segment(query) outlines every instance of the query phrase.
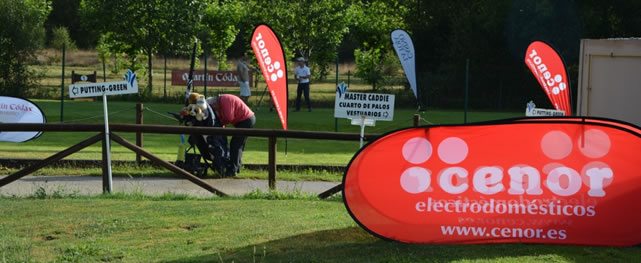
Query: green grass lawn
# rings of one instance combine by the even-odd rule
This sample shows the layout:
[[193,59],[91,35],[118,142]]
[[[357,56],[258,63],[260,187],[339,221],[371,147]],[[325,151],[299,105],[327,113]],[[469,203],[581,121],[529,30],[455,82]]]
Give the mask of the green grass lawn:
[[507,245],[410,245],[380,240],[360,229],[348,215],[340,201],[320,201],[308,198],[277,200],[243,198],[237,199],[185,199],[178,196],[152,198],[116,195],[112,196],[54,199],[22,199],[0,198],[0,262],[295,262],[549,262],[640,262],[641,251],[639,247],[621,248],[511,244]]

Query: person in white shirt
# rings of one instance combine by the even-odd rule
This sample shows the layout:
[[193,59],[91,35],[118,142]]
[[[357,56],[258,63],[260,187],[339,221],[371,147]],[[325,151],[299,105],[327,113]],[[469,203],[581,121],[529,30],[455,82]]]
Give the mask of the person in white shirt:
[[305,60],[302,56],[296,59],[295,77],[298,81],[296,101],[296,111],[300,111],[301,94],[303,94],[309,111],[311,112],[311,105],[309,97],[310,85],[310,81],[311,73],[309,68],[305,64]]
[[238,83],[240,88],[240,92],[239,96],[247,105],[250,95],[251,97],[251,92],[249,82],[249,71],[254,69],[247,64],[247,59],[246,55],[241,56],[237,61]]

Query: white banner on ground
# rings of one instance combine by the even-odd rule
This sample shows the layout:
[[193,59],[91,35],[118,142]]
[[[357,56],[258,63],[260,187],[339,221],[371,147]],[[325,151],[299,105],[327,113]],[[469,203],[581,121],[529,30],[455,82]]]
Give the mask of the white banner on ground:
[[[14,97],[0,96],[0,123],[35,123],[42,124],[46,123],[46,119],[41,109],[35,104],[28,100]],[[4,132],[0,131],[0,141],[5,142],[23,142],[34,139],[41,135],[43,132]]]
[[389,121],[393,120],[395,95],[386,94],[369,93],[347,92],[341,94],[337,91],[336,95],[335,106],[335,112],[334,117],[339,118],[355,119],[364,117],[366,119]]
[[406,76],[410,85],[410,87],[414,94],[416,98],[418,98],[417,91],[416,75],[415,62],[415,52],[412,40],[408,33],[400,29],[392,31],[391,36],[392,42],[395,50],[399,58]]
[[531,101],[527,104],[525,113],[526,117],[535,117],[556,116],[565,116],[565,112],[563,111],[558,110],[548,109],[535,108],[535,104]]

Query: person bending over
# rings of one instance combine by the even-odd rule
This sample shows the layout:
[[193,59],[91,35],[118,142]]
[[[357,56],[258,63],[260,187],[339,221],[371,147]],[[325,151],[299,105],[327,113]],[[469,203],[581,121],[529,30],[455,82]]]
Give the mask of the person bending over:
[[[229,94],[225,94],[214,97],[208,98],[207,102],[215,112],[218,119],[222,125],[232,125],[236,128],[253,128],[255,124],[256,120],[254,112],[237,96]],[[240,167],[242,163],[242,155],[247,138],[247,136],[239,135],[234,135],[230,141],[229,152],[229,159],[230,161],[225,170],[225,176],[234,176],[240,171]]]

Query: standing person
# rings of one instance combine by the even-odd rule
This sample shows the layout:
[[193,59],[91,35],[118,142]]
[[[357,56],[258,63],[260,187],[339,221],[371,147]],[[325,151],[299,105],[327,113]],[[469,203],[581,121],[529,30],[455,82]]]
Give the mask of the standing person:
[[240,88],[240,97],[247,105],[250,95],[251,97],[251,92],[249,84],[249,75],[250,67],[247,63],[247,55],[243,55],[238,59],[237,64],[238,80],[238,84]]
[[312,111],[309,97],[310,87],[310,81],[311,73],[309,68],[305,64],[305,60],[302,56],[296,59],[295,77],[298,81],[296,103],[296,111],[300,111],[301,93],[305,96],[305,101],[310,112]]
[[[207,102],[215,112],[218,120],[219,120],[221,125],[227,125],[231,124],[236,128],[253,128],[255,124],[256,120],[254,113],[238,96],[228,94],[225,94],[214,97],[208,98]],[[242,155],[247,138],[247,136],[240,135],[236,135],[231,138],[229,149],[229,157],[230,163],[226,166],[225,176],[235,176],[240,171],[240,167],[242,163]]]

